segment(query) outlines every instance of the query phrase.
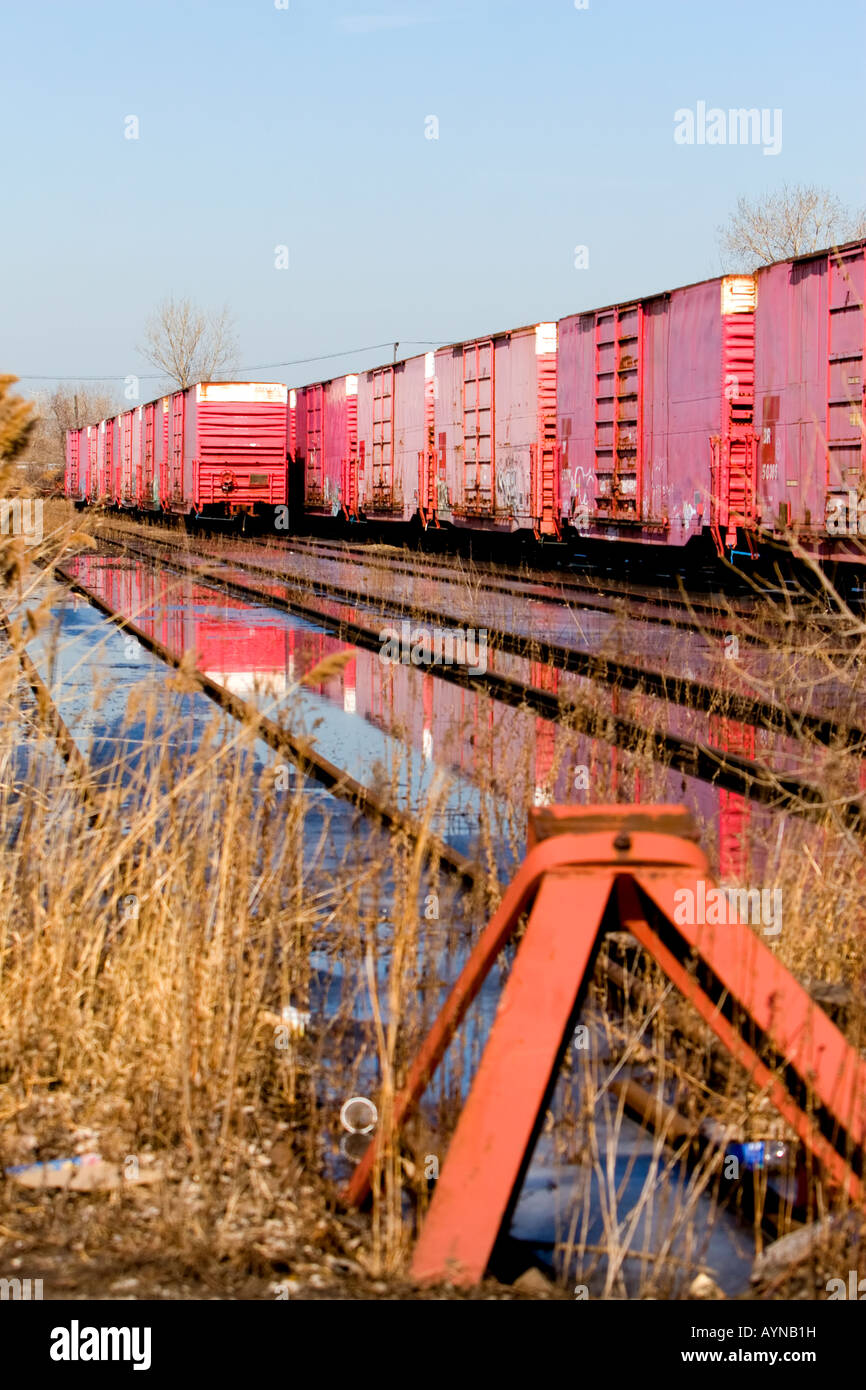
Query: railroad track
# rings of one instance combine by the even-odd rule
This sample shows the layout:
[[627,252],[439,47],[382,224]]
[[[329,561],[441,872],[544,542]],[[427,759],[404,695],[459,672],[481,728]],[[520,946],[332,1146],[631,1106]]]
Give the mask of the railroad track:
[[[488,671],[482,675],[459,666],[425,665],[435,676],[469,689],[479,690],[512,707],[527,709],[544,718],[623,747],[648,746],[655,760],[673,769],[783,811],[814,818],[826,814],[826,794],[803,778],[775,773],[754,759],[721,750],[697,740],[659,731],[612,713],[602,718],[563,697],[510,676]],[[488,645],[537,661],[562,662],[564,668],[609,684],[626,683],[630,688],[669,701],[760,726],[771,727],[796,738],[808,733],[822,743],[857,750],[863,746],[862,731],[814,716],[795,716],[781,707],[739,695],[720,693],[716,688],[564,648],[488,629]],[[147,545],[169,553],[163,557],[131,542],[128,534],[119,540],[104,538],[110,545],[147,561],[157,563],[246,602],[280,609],[313,622],[336,637],[368,650],[381,651],[380,629],[346,615],[329,614],[310,600],[315,596],[266,570],[269,580],[278,579],[285,592],[279,593],[225,576],[187,560],[165,541],[147,541]],[[859,796],[842,800],[835,809],[842,824],[860,834],[866,829]],[[341,586],[322,585],[327,594],[370,609],[368,596]],[[70,575],[59,573],[137,636],[135,625],[112,614],[107,605]],[[422,615],[435,623],[460,626],[456,620],[440,611]],[[148,645],[161,656],[167,650],[145,635]],[[333,779],[336,771],[330,766],[325,776]],[[254,572],[254,565],[232,566]],[[174,666],[180,658],[167,653]]]
[[435,859],[469,889],[483,884],[497,893],[499,888],[486,868],[463,855],[446,841],[430,832],[428,827],[321,755],[311,741],[297,738],[278,723],[265,715],[252,703],[243,699],[200,671],[189,671],[183,664],[183,653],[176,653],[125,615],[117,613],[100,595],[82,583],[61,564],[54,564],[53,571],[55,577],[92,604],[120,629],[132,636],[144,647],[172,669],[182,669],[213,702],[237,721],[251,724],[262,741],[286,758],[301,772],[342,800],[350,802],[369,819],[405,833],[413,842],[423,844],[427,859]]
[[[648,593],[627,585],[568,579],[553,571],[535,575],[521,571],[510,573],[494,562],[474,561],[469,572],[457,564],[447,565],[415,552],[411,555],[384,544],[355,545],[294,536],[279,537],[276,533],[273,537],[243,536],[243,547],[273,552],[275,545],[289,553],[298,552],[331,563],[361,563],[366,570],[440,582],[466,582],[474,591],[553,603],[573,604],[587,610],[634,618],[639,622],[686,631],[698,631],[719,637],[748,628],[749,642],[770,645],[782,641],[791,624],[782,623],[762,633],[749,626],[756,614],[747,608],[722,608],[728,600],[722,594],[711,600],[690,595],[679,596],[666,592]],[[144,529],[135,523],[117,527],[124,534],[142,535]],[[629,604],[640,611],[628,614]],[[285,574],[273,571],[281,579]]]
[[[301,549],[313,558],[339,563],[362,562],[367,570],[406,575],[422,581],[451,582],[465,580],[473,591],[552,603],[575,604],[586,610],[628,616],[645,623],[687,631],[704,630],[720,637],[731,630],[730,619],[725,624],[718,605],[702,600],[664,599],[619,588],[602,589],[597,585],[563,580],[561,576],[551,574],[538,578],[523,574],[508,575],[492,564],[473,562],[473,571],[468,573],[458,565],[447,566],[403,560],[398,553],[385,554],[386,547],[377,548],[377,554],[372,560],[364,547],[321,546],[305,540],[300,546],[296,537],[285,541],[286,550]],[[254,548],[266,549],[273,546],[273,541],[253,538],[251,543]],[[641,610],[629,616],[625,610],[630,603]],[[747,615],[734,613],[735,620],[745,624]]]
[[[341,561],[362,561],[367,567],[424,578],[455,580],[465,576],[474,587],[482,591],[573,603],[599,611],[621,612],[620,605],[631,604],[642,610],[639,615],[641,621],[690,630],[700,629],[703,621],[716,633],[730,631],[730,618],[747,625],[755,616],[754,609],[722,606],[730,601],[722,593],[711,599],[673,594],[659,585],[656,593],[648,593],[627,584],[603,583],[597,579],[583,580],[552,571],[535,574],[523,572],[509,573],[498,563],[486,561],[472,561],[473,574],[468,575],[457,565],[431,564],[426,554],[405,559],[401,551],[382,545],[361,546],[293,536],[284,540],[285,548],[301,550],[311,555]],[[273,547],[275,538],[245,537],[244,543],[259,548]],[[751,632],[751,641],[778,641],[778,632],[765,635]],[[781,591],[767,590],[767,597],[782,596]],[[800,606],[805,606],[808,600],[800,599]]]
[[[799,740],[804,734],[827,746],[836,746],[855,750],[866,749],[863,730],[823,716],[788,710],[777,704],[686,677],[678,677],[610,657],[600,657],[563,644],[487,626],[487,645],[508,655],[544,664],[610,685],[618,685],[671,703],[768,729]],[[401,604],[374,599],[361,589],[326,580],[300,581],[249,560],[216,560],[217,563],[283,584],[289,609],[317,623],[333,625],[333,618],[305,602],[309,594],[323,596],[371,610],[383,618],[398,619],[406,618],[457,629],[465,624],[464,617],[415,604]],[[217,572],[187,565],[177,557],[178,548],[161,539],[145,541],[167,549],[172,564],[199,578],[213,577],[226,586],[235,582]],[[236,585],[240,598],[254,596],[256,602],[271,602],[274,596],[269,591],[252,586]],[[105,536],[108,543],[122,549],[130,549],[127,537],[116,539]],[[184,544],[184,552],[197,554],[208,563],[216,559],[207,551],[196,551]],[[342,620],[341,636],[349,632],[348,620]],[[359,634],[369,630],[356,624]]]

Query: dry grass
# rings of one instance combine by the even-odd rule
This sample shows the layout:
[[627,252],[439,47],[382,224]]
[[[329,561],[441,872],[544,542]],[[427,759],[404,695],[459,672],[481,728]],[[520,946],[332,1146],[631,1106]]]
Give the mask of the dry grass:
[[[335,1199],[341,1101],[356,1093],[374,1093],[384,1123],[413,1053],[489,907],[481,897],[465,901],[427,862],[422,846],[351,824],[351,813],[315,800],[315,830],[308,787],[298,780],[282,791],[256,745],[255,729],[196,714],[194,684],[143,688],[129,703],[129,729],[148,756],[102,766],[87,803],[41,729],[39,708],[16,674],[14,653],[5,652],[0,713],[2,884],[0,916],[0,1165],[97,1150],[133,1175],[152,1156],[163,1165],[163,1181],[102,1194],[34,1192],[7,1180],[0,1185],[0,1271],[46,1278],[46,1294],[93,1296],[408,1296],[407,1259],[416,1222],[427,1204],[426,1158],[443,1156],[498,982],[470,1017],[466,1052],[452,1048],[426,1108],[380,1163],[371,1213],[342,1212]],[[570,1055],[548,1119],[552,1155],[580,1165],[577,1197],[562,1214],[557,1260],[564,1290],[579,1275],[604,1296],[681,1296],[707,1259],[706,1193],[720,1198],[721,1151],[710,1144],[676,1185],[672,1175],[710,1118],[736,1138],[779,1132],[762,1097],[736,1073],[653,967],[630,960],[625,994],[599,964],[588,1016],[600,1045]],[[603,741],[613,702],[628,708],[629,692],[585,686],[582,727],[556,726],[540,786],[533,716],[518,710],[473,725],[475,778],[483,793],[478,845],[491,876],[522,856],[527,805],[568,787],[575,765],[590,768],[585,800],[671,800],[672,776],[653,759],[648,735],[627,749],[608,750]],[[770,846],[764,880],[783,890],[784,928],[775,949],[797,974],[850,990],[844,1026],[861,1045],[865,896],[861,842],[840,825],[834,781],[822,825],[790,820]],[[627,1141],[621,1080],[636,1079],[669,1109],[651,1141],[652,1159],[637,1205],[622,1213],[615,1159]],[[6,599],[34,613],[36,628],[48,620],[33,557],[13,541],[5,549]],[[72,524],[61,506],[48,513],[51,554],[70,546]],[[821,1216],[839,1205],[814,1174],[810,1189],[812,1214]],[[457,727],[436,760],[456,763],[469,730]],[[286,1009],[312,1013],[305,1032],[283,1022]],[[668,1233],[661,1242],[640,1231],[652,1213]],[[717,832],[709,809],[701,831],[709,848]],[[601,1211],[603,1239],[589,1238],[590,1222]],[[843,678],[856,635],[845,629]],[[763,1194],[751,1222],[760,1244]],[[687,1126],[675,1140],[669,1125],[675,1112]],[[815,749],[802,748],[805,764],[823,766]],[[815,628],[823,662],[834,648]],[[465,592],[470,607],[479,597],[471,574]],[[803,693],[793,683],[783,694],[795,706]],[[289,700],[280,714],[289,724],[298,714]],[[426,814],[448,788],[435,785]],[[392,769],[392,793],[406,775]]]

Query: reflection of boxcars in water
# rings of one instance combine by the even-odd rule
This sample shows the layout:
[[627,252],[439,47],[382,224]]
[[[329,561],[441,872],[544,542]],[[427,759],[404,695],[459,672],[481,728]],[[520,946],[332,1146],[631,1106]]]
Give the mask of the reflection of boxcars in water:
[[195,624],[194,639],[198,668],[214,681],[235,694],[245,696],[255,693],[277,697],[285,694],[292,683],[291,632],[286,626],[254,624],[255,611],[248,609],[236,618],[198,618]]
[[[81,581],[101,596],[114,612],[129,617],[142,631],[178,656],[192,651],[199,670],[234,693],[245,695],[258,691],[266,695],[282,696],[295,682],[297,632],[276,615],[263,616],[252,606],[199,585],[194,579],[144,566],[120,566],[89,554],[82,554],[75,560]],[[299,676],[305,667],[298,664]]]

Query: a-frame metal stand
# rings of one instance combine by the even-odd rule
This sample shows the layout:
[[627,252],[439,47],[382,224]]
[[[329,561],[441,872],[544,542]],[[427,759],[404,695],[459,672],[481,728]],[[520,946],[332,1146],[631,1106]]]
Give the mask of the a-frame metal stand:
[[[474,1081],[457,1126],[415,1250],[412,1271],[418,1282],[449,1281],[470,1286],[481,1280],[498,1237],[514,1207],[565,1049],[579,1014],[602,936],[611,928],[630,931],[772,1101],[833,1182],[858,1201],[863,1198],[863,1162],[866,1139],[866,1063],[750,926],[737,922],[714,925],[694,920],[715,885],[684,807],[548,807],[531,813],[529,853],[450,993],[414,1063],[392,1113],[395,1131],[421,1096],[497,956],[527,912],[527,924]],[[378,1147],[394,1136],[380,1134],[369,1148],[344,1195],[356,1204],[367,1196]]]

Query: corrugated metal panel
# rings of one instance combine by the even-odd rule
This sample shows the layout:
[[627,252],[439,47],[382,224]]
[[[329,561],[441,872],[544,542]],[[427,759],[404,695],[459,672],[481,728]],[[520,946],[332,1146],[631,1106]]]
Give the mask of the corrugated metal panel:
[[437,490],[436,411],[437,383],[435,375],[435,355],[431,352],[424,357],[425,392],[424,411],[424,430],[422,446],[419,452],[418,509],[423,523],[437,522],[438,502]]
[[445,486],[451,510],[448,519],[461,526],[492,528],[502,530],[531,529],[535,526],[533,480],[538,478],[540,402],[536,329],[535,325],[506,335],[439,350],[435,354],[438,389],[436,428],[440,452],[445,454]]
[[394,459],[392,497],[392,517],[408,521],[418,514],[421,482],[421,462],[435,432],[435,378],[428,377],[428,359],[421,353],[396,364],[394,390]]
[[99,434],[97,425],[88,425],[85,430],[86,464],[82,494],[85,498],[92,499],[95,489],[98,473],[98,444]]
[[119,504],[126,504],[132,494],[133,444],[134,420],[134,411],[122,412],[120,418],[120,453],[119,486],[115,492],[113,500]]
[[156,402],[151,402],[144,405],[141,421],[140,461],[136,499],[139,506],[150,507],[153,503],[155,471],[156,425]]
[[864,250],[860,247],[830,255],[828,268],[827,395],[826,422],[828,491],[837,488],[858,490],[864,471],[864,356],[866,349]]
[[170,460],[171,438],[171,396],[165,396],[160,399],[160,408],[161,424],[157,424],[161,439],[159,478],[159,497],[160,503],[163,508],[169,506],[171,495]]
[[710,493],[710,438],[720,432],[722,399],[721,282],[718,278],[661,297],[568,318],[559,324],[558,421],[563,509],[581,532],[609,539],[623,538],[682,545],[709,523]]
[[109,501],[115,505],[119,500],[121,488],[123,430],[123,415],[121,412],[115,419],[115,425],[109,493]]
[[298,443],[298,392],[294,389],[290,389],[288,393],[287,420],[288,431],[287,440],[287,450],[291,458],[295,459],[297,453]]
[[353,374],[345,377],[346,406],[345,417],[345,444],[343,456],[341,460],[341,499],[345,513],[351,517],[357,517],[359,500],[358,451],[358,376]]
[[495,381],[493,340],[487,340],[466,345],[463,350],[463,474],[462,509],[469,515],[492,516],[494,512],[495,452],[494,414],[495,406]]
[[303,392],[304,428],[305,504],[310,509],[320,509],[324,504],[323,478],[324,456],[324,386],[318,382],[305,387]]
[[558,453],[556,431],[557,373],[558,364],[556,324],[544,323],[536,327],[537,410],[536,439],[531,449],[531,478],[533,522],[536,535],[560,535],[560,510]]
[[370,507],[373,512],[391,512],[394,502],[394,409],[395,375],[393,366],[387,366],[371,372],[372,400],[372,434],[370,454],[371,478]]
[[711,438],[711,477],[710,524],[718,550],[736,545],[738,526],[750,532],[754,529],[757,515],[756,498],[757,438],[754,428],[755,370],[755,320],[756,284],[753,277],[725,277],[722,283],[721,304],[722,326],[722,412],[721,433]]
[[285,408],[281,405],[247,405],[224,403],[213,405],[198,403],[196,454],[201,464],[211,463],[223,467],[236,467],[242,470],[284,466],[286,450]]
[[757,272],[756,341],[756,423],[759,434],[757,474],[759,503],[763,524],[778,531],[790,523],[819,534],[823,526],[828,464],[825,433],[827,402],[827,259],[825,255],[793,264],[783,263]]
[[96,492],[99,499],[105,499],[110,495],[114,432],[114,423],[113,418],[100,423],[99,429],[100,433],[98,452],[98,472]]
[[124,502],[131,507],[136,506],[140,500],[142,485],[144,406],[138,406],[133,413],[131,459],[132,457],[131,472],[128,491],[124,495]]
[[367,371],[359,379],[358,410],[358,448],[359,508],[363,515],[396,522],[409,521],[419,510],[419,494],[423,452],[428,445],[430,415],[433,402],[427,400],[436,389],[433,377],[426,374],[426,358],[423,354]]
[[66,433],[66,451],[65,492],[68,497],[76,498],[81,496],[80,462],[80,443],[81,439],[80,430],[76,429],[69,429]]
[[95,499],[98,480],[99,456],[99,426],[95,424],[86,426],[86,439],[87,461],[84,495],[90,502]]
[[194,401],[190,400],[190,411],[194,410],[195,423],[193,500],[197,506],[207,507],[224,504],[230,506],[277,505],[286,503],[286,468],[287,388],[276,383],[203,383],[194,388]]
[[169,443],[168,448],[169,482],[169,499],[172,506],[181,508],[184,503],[184,458],[185,392],[179,391],[171,395],[168,416]]
[[[322,499],[317,509],[334,516],[340,511],[344,496],[345,466],[351,444],[350,414],[354,413],[357,402],[353,400],[351,409],[347,389],[357,378],[338,377],[323,384],[321,399],[321,487]],[[314,416],[318,409],[317,399],[313,396],[311,406]],[[316,436],[315,417],[309,427]]]
[[596,487],[596,509],[605,519],[623,522],[639,522],[642,516],[641,493],[643,443],[642,420],[642,381],[643,315],[642,304],[627,304],[595,315],[594,436]]
[[711,437],[719,433],[722,416],[721,282],[718,278],[643,304],[641,503],[644,540],[682,545],[700,534],[710,519],[710,493]]
[[866,351],[866,311],[864,307],[863,241],[836,252],[826,252],[759,270],[756,321],[756,422],[759,430],[758,485],[764,524],[778,531],[793,525],[805,543],[844,556],[859,536],[859,506],[864,471],[863,382]]

